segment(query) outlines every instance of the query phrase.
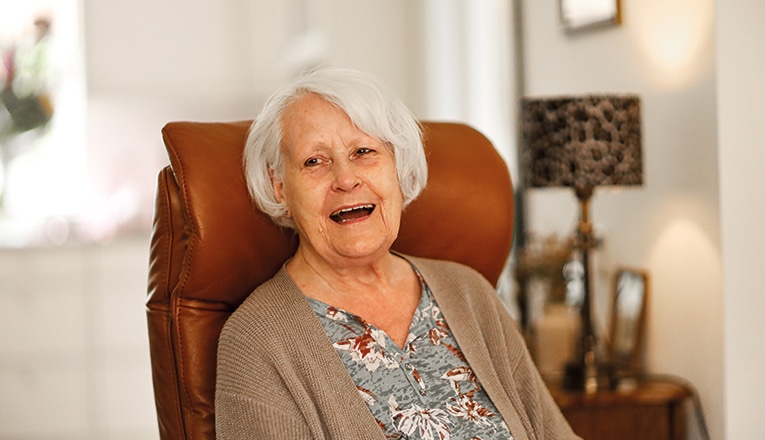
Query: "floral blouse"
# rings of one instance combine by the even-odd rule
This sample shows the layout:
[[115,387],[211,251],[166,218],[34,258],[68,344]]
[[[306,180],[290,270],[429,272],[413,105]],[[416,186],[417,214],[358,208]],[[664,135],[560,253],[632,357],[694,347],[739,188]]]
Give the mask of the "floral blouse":
[[403,348],[398,347],[386,333],[357,316],[310,298],[309,302],[322,323],[337,352],[343,361],[360,394],[388,439],[461,440],[513,439],[512,435],[462,354],[426,283],[418,272],[422,287],[422,295],[411,324],[407,340]]

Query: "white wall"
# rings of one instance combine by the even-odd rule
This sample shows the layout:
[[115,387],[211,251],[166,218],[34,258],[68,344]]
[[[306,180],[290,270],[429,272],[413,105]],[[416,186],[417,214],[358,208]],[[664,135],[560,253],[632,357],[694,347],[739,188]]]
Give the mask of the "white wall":
[[761,415],[765,405],[765,376],[762,372],[765,361],[765,345],[759,341],[765,333],[765,297],[762,286],[762,268],[765,264],[765,207],[762,190],[765,186],[765,174],[761,171],[765,158],[761,132],[765,124],[765,113],[762,109],[765,98],[765,88],[761,79],[765,77],[765,59],[761,56],[765,38],[762,20],[765,15],[765,3],[755,0],[717,1],[718,103],[720,182],[725,305],[725,396],[726,438],[731,439],[746,439],[765,438],[765,421]]
[[241,111],[257,110],[262,98],[299,71],[316,63],[330,64],[361,68],[377,75],[415,107],[422,101],[419,27],[418,2],[393,1],[381,6],[378,2],[341,0],[290,0],[281,2],[200,0],[191,4],[178,0],[148,1],[107,0],[85,3],[88,90],[93,95],[114,94],[148,96],[154,99],[177,99],[184,103],[196,98],[204,106],[210,103],[218,104],[209,113],[220,108],[220,102]]
[[[644,187],[609,193],[596,191],[590,212],[598,235],[605,241],[596,258],[597,302],[601,313],[607,308],[611,277],[618,266],[646,268],[650,275],[646,364],[650,372],[675,374],[692,381],[699,391],[713,439],[723,438],[725,410],[723,404],[724,351],[723,346],[723,296],[719,202],[714,6],[713,0],[657,0],[623,1],[623,25],[575,35],[566,35],[559,26],[557,1],[523,1],[524,75],[527,95],[544,95],[601,92],[638,93],[642,99],[644,170]],[[529,199],[529,228],[539,233],[571,233],[578,215],[575,199],[569,191],[532,190]],[[598,322],[603,330],[605,318]]]
[[106,245],[89,243],[50,248],[0,249],[0,331],[3,335],[0,343],[0,439],[147,439],[158,438],[152,387],[143,297],[148,271],[148,247],[145,233]]

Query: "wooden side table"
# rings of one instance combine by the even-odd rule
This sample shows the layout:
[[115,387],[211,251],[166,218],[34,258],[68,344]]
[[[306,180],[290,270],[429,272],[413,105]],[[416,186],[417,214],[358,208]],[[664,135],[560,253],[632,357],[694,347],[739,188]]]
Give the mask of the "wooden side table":
[[575,432],[585,440],[645,440],[686,440],[686,412],[683,404],[691,395],[691,390],[683,386],[671,382],[656,380],[638,381],[633,388],[611,391],[603,391],[592,394],[565,390],[554,384],[548,384],[551,394]]

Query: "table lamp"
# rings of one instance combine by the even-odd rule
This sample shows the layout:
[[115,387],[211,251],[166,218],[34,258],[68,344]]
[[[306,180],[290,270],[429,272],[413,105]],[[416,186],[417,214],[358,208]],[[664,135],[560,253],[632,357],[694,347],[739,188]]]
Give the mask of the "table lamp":
[[565,368],[563,383],[565,388],[594,392],[610,385],[606,365],[599,357],[592,316],[592,291],[590,253],[596,241],[589,215],[589,203],[595,187],[642,185],[640,102],[636,95],[601,95],[568,96],[544,98],[523,98],[521,105],[521,176],[524,187],[572,187],[579,202],[580,214],[577,230],[577,243],[583,268],[583,296],[580,309],[582,326],[581,337],[573,360]]

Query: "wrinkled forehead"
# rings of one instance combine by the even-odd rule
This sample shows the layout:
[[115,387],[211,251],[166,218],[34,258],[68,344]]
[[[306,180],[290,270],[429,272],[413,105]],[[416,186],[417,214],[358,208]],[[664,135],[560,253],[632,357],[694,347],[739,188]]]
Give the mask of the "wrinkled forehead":
[[281,116],[281,149],[288,152],[299,147],[306,147],[319,144],[329,144],[335,141],[341,141],[346,143],[367,142],[370,138],[380,143],[380,140],[356,126],[348,114],[341,108],[330,102],[320,95],[311,93],[298,98],[286,107]]

